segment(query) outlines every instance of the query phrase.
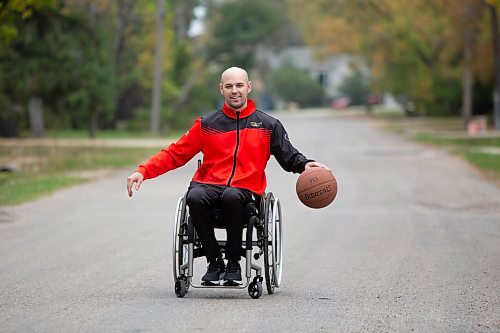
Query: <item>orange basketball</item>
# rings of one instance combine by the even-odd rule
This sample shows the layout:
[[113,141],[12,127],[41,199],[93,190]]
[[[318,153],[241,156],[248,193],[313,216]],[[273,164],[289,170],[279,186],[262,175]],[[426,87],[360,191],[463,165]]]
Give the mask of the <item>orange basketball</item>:
[[335,178],[332,173],[332,172],[320,167],[313,167],[306,170],[300,174],[296,184],[296,192],[301,202],[305,205],[311,208],[323,208],[329,205],[335,198],[337,194],[337,183]]

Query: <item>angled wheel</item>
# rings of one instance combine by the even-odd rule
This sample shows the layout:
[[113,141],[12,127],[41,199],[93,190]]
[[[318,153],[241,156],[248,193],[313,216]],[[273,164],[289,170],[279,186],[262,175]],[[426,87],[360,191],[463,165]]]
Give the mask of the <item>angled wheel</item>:
[[[175,217],[173,233],[173,246],[172,253],[173,273],[174,283],[177,283],[182,275],[185,274],[181,270],[181,266],[188,262],[188,255],[187,232],[187,213],[186,208],[185,195],[178,200]],[[189,287],[190,283],[189,279],[186,278],[185,282],[186,292]],[[176,286],[176,294],[177,292],[177,284]]]
[[188,288],[187,289],[188,284],[186,282],[183,278],[179,278],[175,283],[175,292],[177,297],[181,298],[185,296],[187,292]]
[[280,286],[282,273],[282,258],[283,260],[282,247],[283,243],[282,238],[282,220],[281,207],[279,199],[274,197],[272,193],[268,193],[265,198],[264,211],[264,247],[263,251],[264,257],[264,267],[266,282],[266,288],[269,294],[274,293],[274,289]]
[[256,299],[260,298],[263,292],[263,290],[262,283],[259,281],[254,281],[250,283],[248,287],[248,292],[251,298]]

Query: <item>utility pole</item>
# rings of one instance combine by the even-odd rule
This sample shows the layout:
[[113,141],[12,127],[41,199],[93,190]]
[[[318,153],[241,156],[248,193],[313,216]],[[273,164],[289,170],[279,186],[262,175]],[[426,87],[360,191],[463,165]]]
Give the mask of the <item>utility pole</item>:
[[159,133],[160,127],[160,119],[161,97],[162,69],[162,62],[163,58],[162,54],[163,34],[163,24],[165,15],[164,0],[157,0],[157,11],[156,34],[156,43],[155,52],[153,89],[152,92],[152,105],[150,121],[150,132],[154,134]]

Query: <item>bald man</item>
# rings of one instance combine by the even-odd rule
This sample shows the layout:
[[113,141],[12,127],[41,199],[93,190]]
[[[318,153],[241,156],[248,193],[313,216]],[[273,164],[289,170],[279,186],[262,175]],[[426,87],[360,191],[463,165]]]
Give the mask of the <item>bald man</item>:
[[[284,170],[289,172],[300,173],[307,168],[319,167],[328,169],[325,165],[306,158],[292,145],[282,124],[276,119],[255,108],[254,100],[247,98],[252,89],[252,84],[245,69],[231,66],[222,73],[219,88],[225,102],[222,109],[197,119],[189,131],[177,141],[153,156],[126,179],[128,196],[133,196],[133,187],[138,190],[144,180],[153,178],[184,165],[200,151],[203,155],[203,162],[195,173],[189,186],[186,200],[192,220],[208,262],[207,272],[201,279],[205,282],[219,281],[223,278],[229,282],[242,281],[240,262],[243,226],[246,222],[244,208],[248,203],[257,202],[264,192],[266,187],[265,168],[271,154],[275,157]],[[225,251],[226,267],[211,222],[211,214],[215,207],[220,207],[226,226],[227,239]]]

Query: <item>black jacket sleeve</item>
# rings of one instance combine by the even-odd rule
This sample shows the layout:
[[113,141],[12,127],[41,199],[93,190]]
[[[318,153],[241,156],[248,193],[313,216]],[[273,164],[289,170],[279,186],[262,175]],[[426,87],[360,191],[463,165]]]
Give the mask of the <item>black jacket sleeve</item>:
[[276,120],[274,128],[272,132],[271,141],[271,152],[275,157],[278,162],[285,171],[296,173],[302,173],[304,170],[307,163],[313,160],[308,159],[293,146],[290,141],[287,133],[284,127],[279,120]]

